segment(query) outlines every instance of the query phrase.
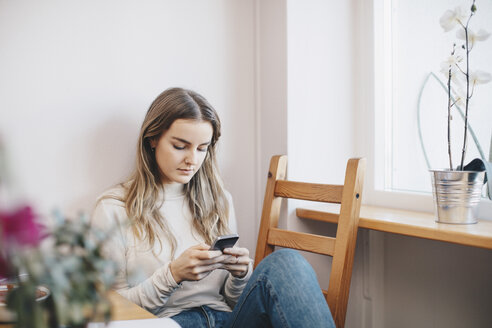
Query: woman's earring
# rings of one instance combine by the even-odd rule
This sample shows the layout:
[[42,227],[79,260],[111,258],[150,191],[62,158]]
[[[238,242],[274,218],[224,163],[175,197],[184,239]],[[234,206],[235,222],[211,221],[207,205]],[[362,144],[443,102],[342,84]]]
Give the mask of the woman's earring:
[[155,147],[153,147],[151,148],[152,152],[155,152]]

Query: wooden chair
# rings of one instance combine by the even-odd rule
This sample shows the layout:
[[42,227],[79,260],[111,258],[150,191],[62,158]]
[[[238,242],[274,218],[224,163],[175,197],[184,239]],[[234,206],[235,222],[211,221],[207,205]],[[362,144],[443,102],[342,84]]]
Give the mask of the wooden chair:
[[[356,241],[365,165],[365,159],[350,159],[347,164],[344,185],[332,185],[297,182],[285,180],[287,163],[287,156],[273,156],[270,164],[255,257],[255,267],[265,257],[274,251],[274,246],[279,246],[332,256],[332,265],[328,289],[323,291],[337,327],[343,327],[345,321]],[[336,238],[298,232],[289,231],[277,228],[279,219],[282,198],[288,198],[341,204]]]

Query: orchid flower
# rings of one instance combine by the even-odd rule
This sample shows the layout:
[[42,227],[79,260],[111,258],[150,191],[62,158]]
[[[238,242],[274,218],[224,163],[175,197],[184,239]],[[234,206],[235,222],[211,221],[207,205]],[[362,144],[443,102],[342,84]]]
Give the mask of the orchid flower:
[[459,76],[463,75],[459,63],[463,62],[463,57],[456,53],[455,44],[451,55],[447,57],[445,61],[441,63],[441,68],[440,72],[441,72],[447,81],[450,77],[452,83],[459,87],[462,87],[462,82]]
[[454,85],[458,87],[462,87],[463,85],[463,77],[462,79],[463,74],[462,73],[456,65],[450,66],[445,66],[446,62],[441,63],[441,68],[440,72],[445,79],[449,79],[449,71],[451,68],[451,81]]
[[[472,30],[468,28],[468,40],[470,49],[472,49],[474,45],[477,41],[483,41],[487,40],[490,35],[490,33],[482,29],[481,29],[476,33]],[[459,29],[456,33],[456,37],[461,40],[465,40],[465,30],[463,29]]]
[[478,70],[474,71],[473,70],[470,74],[469,80],[470,82],[473,86],[477,84],[484,84],[490,82],[492,79],[492,75],[489,73],[484,71]]
[[455,70],[456,70],[456,65],[461,62],[462,62],[463,58],[460,56],[455,55],[451,55],[441,64],[441,68],[446,69],[452,68],[450,69]]
[[453,10],[448,10],[444,13],[440,19],[440,24],[442,28],[443,28],[445,32],[451,31],[455,26],[459,24],[459,25],[464,26],[463,22],[465,22],[468,16],[466,12],[463,7],[457,7]]

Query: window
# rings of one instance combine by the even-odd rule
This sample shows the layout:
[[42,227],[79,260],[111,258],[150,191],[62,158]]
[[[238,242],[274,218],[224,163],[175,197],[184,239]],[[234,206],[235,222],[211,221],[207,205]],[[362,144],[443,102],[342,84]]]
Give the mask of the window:
[[[395,193],[403,193],[408,200],[414,197],[430,198],[431,188],[430,175],[427,168],[448,168],[447,141],[447,96],[445,75],[440,72],[441,64],[450,55],[454,41],[459,45],[455,30],[445,33],[438,22],[445,11],[460,5],[471,6],[472,1],[458,0],[411,1],[407,0],[374,0],[374,64],[375,92],[374,107],[375,163],[374,190]],[[483,157],[490,160],[492,149],[491,141],[492,135],[492,83],[476,86],[472,99],[469,114],[470,130],[465,164],[477,157]],[[478,69],[492,73],[492,38],[483,42],[477,42],[470,54],[470,70]],[[470,28],[475,31],[482,29],[492,32],[492,1],[476,1],[477,11],[470,23]],[[452,139],[453,165],[457,166],[461,157],[464,122],[456,109],[453,109]]]

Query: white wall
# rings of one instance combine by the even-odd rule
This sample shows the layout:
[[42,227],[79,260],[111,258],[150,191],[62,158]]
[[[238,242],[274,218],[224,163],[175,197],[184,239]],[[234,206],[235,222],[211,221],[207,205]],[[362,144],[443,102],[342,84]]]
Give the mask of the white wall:
[[354,152],[352,120],[354,110],[353,101],[353,86],[354,82],[353,69],[354,54],[353,43],[353,19],[351,3],[346,1],[333,2],[320,0],[302,1],[288,0],[288,152],[290,156],[289,165],[289,174],[291,178],[312,181],[329,181],[342,184],[346,161]]
[[[288,131],[287,124],[287,59],[287,4],[285,0],[270,0],[266,1],[256,0],[257,52],[257,128],[257,138],[256,142],[257,156],[257,187],[256,191],[257,203],[257,224],[259,222],[269,167],[270,158],[274,155],[287,154]],[[255,230],[255,237],[259,227],[259,223]],[[253,254],[255,249],[250,250]]]
[[[289,179],[309,182],[343,184],[346,165],[348,159],[355,156],[354,129],[354,86],[356,78],[353,65],[355,55],[354,34],[355,20],[352,1],[324,1],[320,0],[304,1],[289,0],[287,4],[288,76],[288,171]],[[362,327],[366,319],[362,295],[363,275],[361,251],[362,239],[359,237],[357,257],[352,278],[351,294],[346,323],[346,327]],[[302,201],[288,200],[288,226],[296,230],[334,235],[336,230],[335,226],[301,220],[296,217],[295,208],[305,205]],[[324,256],[304,254],[315,268],[322,287],[327,290],[332,259]]]
[[55,206],[71,216],[79,210],[90,211],[95,199],[103,190],[125,178],[133,166],[136,139],[141,122],[150,103],[163,90],[172,86],[188,87],[202,93],[217,109],[223,122],[223,136],[220,142],[220,164],[226,185],[233,195],[243,244],[251,248],[254,244],[255,191],[255,145],[250,141],[255,139],[255,11],[254,1],[211,0],[207,1],[113,0],[68,1],[64,0],[0,1],[0,135],[7,152],[14,187],[42,213],[47,215]]

